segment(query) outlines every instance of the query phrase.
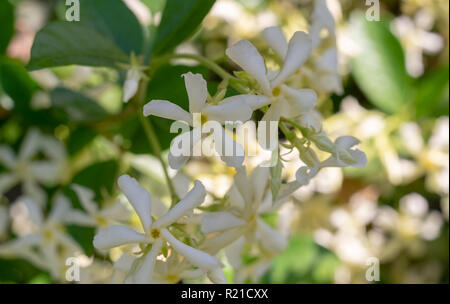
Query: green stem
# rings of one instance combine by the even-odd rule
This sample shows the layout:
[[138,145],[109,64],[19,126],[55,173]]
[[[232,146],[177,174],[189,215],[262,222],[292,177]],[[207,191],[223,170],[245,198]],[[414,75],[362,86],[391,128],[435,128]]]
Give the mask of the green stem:
[[[139,118],[149,143],[152,148],[155,155],[158,159],[162,167],[171,196],[172,201],[172,205],[176,204],[179,200],[174,187],[172,181],[169,176],[166,165],[162,157],[162,150],[151,121],[144,116],[141,108],[139,108],[138,113]],[[142,106],[145,100],[147,91],[148,78],[143,78],[139,86],[138,92],[134,98],[136,98],[139,105]]]

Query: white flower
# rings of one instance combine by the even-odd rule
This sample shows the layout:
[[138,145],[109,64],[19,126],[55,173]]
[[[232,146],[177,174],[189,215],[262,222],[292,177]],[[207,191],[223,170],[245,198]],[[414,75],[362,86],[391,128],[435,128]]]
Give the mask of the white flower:
[[119,67],[127,70],[126,78],[124,84],[124,89],[123,98],[124,102],[128,102],[128,101],[135,96],[138,90],[141,79],[147,76],[142,72],[147,68],[140,64],[139,59],[133,52],[130,57],[130,64],[118,64]]
[[151,248],[138,259],[138,266],[126,281],[133,283],[147,283],[152,282],[157,257],[160,253],[165,243],[169,243],[173,250],[181,255],[193,265],[198,268],[210,271],[220,266],[219,262],[215,258],[208,254],[193,248],[183,243],[177,239],[169,232],[168,227],[180,218],[191,211],[203,202],[206,194],[204,186],[197,180],[192,190],[176,205],[172,208],[164,215],[155,221],[152,220],[151,211],[151,200],[150,196],[146,190],[140,186],[136,180],[127,175],[122,175],[118,181],[119,186],[132,204],[140,219],[144,233],[140,233],[131,228],[125,226],[113,225],[101,230],[94,238],[94,245],[97,249],[104,250],[119,246],[126,244],[135,243],[146,245],[151,244]]
[[351,166],[357,168],[362,168],[366,166],[367,160],[365,153],[357,149],[350,149],[361,142],[353,136],[343,136],[336,139],[335,144],[335,150],[332,156],[327,159],[321,163],[321,167],[342,167]]
[[54,279],[60,279],[64,276],[65,268],[64,264],[67,257],[74,256],[76,252],[81,252],[82,250],[79,246],[65,231],[63,224],[68,211],[70,210],[70,202],[63,195],[57,195],[53,206],[50,213],[45,219],[42,211],[39,205],[32,199],[25,197],[20,198],[17,203],[23,203],[27,207],[28,215],[31,219],[34,225],[34,232],[27,234],[4,244],[0,245],[0,256],[13,257],[17,256],[25,258],[38,267],[48,270]]
[[78,225],[96,227],[102,228],[118,222],[122,222],[128,219],[130,214],[120,201],[118,201],[111,205],[104,208],[100,209],[98,204],[94,200],[95,195],[93,191],[85,187],[78,185],[73,185],[72,188],[76,193],[81,204],[86,212],[86,213],[80,210],[73,209],[68,212],[66,222]]
[[244,235],[249,242],[255,242],[261,245],[264,251],[271,253],[282,251],[287,244],[286,238],[277,231],[268,225],[261,217],[261,215],[274,211],[285,201],[281,198],[275,202],[272,201],[272,194],[269,188],[269,181],[270,175],[269,168],[263,167],[258,167],[254,169],[250,177],[247,177],[245,166],[238,169],[234,179],[235,181],[228,194],[228,199],[229,207],[226,211],[210,212],[204,214],[202,222],[202,231],[206,234],[221,232],[217,237],[205,240],[205,248],[213,252],[228,245],[232,242]]
[[423,57],[423,53],[430,54],[435,54],[442,50],[444,46],[444,39],[439,34],[431,32],[434,22],[434,17],[425,8],[417,12],[414,18],[414,20],[406,16],[399,16],[393,20],[391,25],[394,33],[400,40],[405,50],[406,60],[406,67],[409,74],[414,77],[417,77],[423,74],[424,70]]
[[317,95],[312,89],[294,89],[284,84],[291,76],[295,74],[309,57],[311,50],[311,38],[305,33],[300,31],[296,32],[288,43],[281,30],[277,27],[269,27],[263,31],[262,36],[284,62],[281,70],[277,73],[269,73],[266,68],[263,58],[254,46],[247,40],[242,40],[226,50],[227,56],[237,64],[255,80],[258,85],[257,92],[268,97],[271,105],[263,117],[262,121],[279,121],[280,117],[293,118],[312,111],[316,104]]
[[[206,81],[203,79],[202,75],[189,72],[183,75],[189,100],[189,113],[179,106],[171,102],[164,100],[153,100],[144,106],[144,116],[153,115],[169,119],[181,121],[195,127],[194,122],[194,114],[198,113],[201,118],[200,124],[203,125],[209,121],[219,122],[222,126],[225,122],[245,122],[250,119],[253,110],[258,108],[266,104],[268,98],[249,95],[240,95],[231,97],[215,105],[207,104],[206,102],[208,94]],[[234,143],[232,138],[228,135],[223,128],[213,133],[215,148],[223,160],[229,166],[240,167],[244,159],[244,151],[241,145]],[[177,143],[184,139],[189,138],[190,147],[181,147],[187,151],[192,151],[195,144],[201,140],[205,135],[194,128],[194,130],[179,135],[173,141]],[[189,155],[174,155],[171,150],[169,154],[169,165],[174,169],[180,169],[189,159]],[[228,145],[231,146],[235,145],[237,150],[234,156],[227,156],[223,148]],[[222,140],[226,142],[222,146]]]
[[[21,183],[23,187],[23,192],[37,200],[41,204],[45,203],[46,197],[45,193],[38,184],[51,185],[55,183],[60,175],[64,165],[65,159],[65,153],[64,148],[60,142],[53,138],[42,134],[38,129],[31,129],[27,134],[22,144],[17,157],[9,146],[0,145],[0,163],[10,171],[5,173],[0,174],[0,194],[4,194],[15,185]],[[46,159],[38,160],[33,159],[40,151],[45,155]]]

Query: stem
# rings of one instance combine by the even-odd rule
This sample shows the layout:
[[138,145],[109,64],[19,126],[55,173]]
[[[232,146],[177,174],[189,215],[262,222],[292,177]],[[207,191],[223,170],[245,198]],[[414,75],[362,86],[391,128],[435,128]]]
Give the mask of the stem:
[[[158,159],[161,164],[171,196],[173,206],[179,199],[177,195],[171,179],[170,178],[167,170],[166,165],[161,156],[162,150],[151,121],[144,116],[142,111],[140,108],[138,115],[142,126],[145,132],[147,139],[149,143],[152,148],[155,155]],[[145,99],[147,90],[148,78],[144,77],[141,81],[139,87],[138,92],[135,97],[133,97],[137,99],[137,104],[142,105]]]

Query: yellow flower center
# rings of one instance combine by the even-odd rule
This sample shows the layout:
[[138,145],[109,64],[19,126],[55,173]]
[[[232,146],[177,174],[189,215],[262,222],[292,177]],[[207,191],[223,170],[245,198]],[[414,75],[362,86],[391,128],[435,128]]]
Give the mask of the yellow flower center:
[[150,235],[155,239],[159,238],[160,236],[160,230],[156,228],[152,228],[150,231]]
[[273,88],[272,93],[274,97],[278,97],[281,93],[281,88],[277,86],[278,87]]

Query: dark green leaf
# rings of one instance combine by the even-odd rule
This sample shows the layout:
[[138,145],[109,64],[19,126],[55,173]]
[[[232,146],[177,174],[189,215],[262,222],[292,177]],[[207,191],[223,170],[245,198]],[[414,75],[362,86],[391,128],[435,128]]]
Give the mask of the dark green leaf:
[[30,102],[33,94],[39,87],[31,77],[21,63],[15,60],[4,57],[5,58],[0,58],[0,82],[3,88],[4,92],[8,94],[14,101],[14,110],[25,111],[30,109]]
[[73,179],[72,183],[87,187],[95,191],[96,195],[96,199],[100,200],[99,199],[103,197],[102,194],[105,190],[110,194],[112,193],[115,186],[118,169],[118,165],[116,161],[112,160],[108,160],[110,161],[99,162],[91,165],[85,168],[76,174]]
[[167,52],[173,49],[182,42],[191,36],[196,30],[215,2],[214,0],[167,0],[163,13],[162,19],[158,29],[156,38],[153,43],[154,54],[157,55]]
[[2,0],[0,3],[0,29],[1,27],[0,34],[0,54],[4,54],[13,35],[14,31],[14,9],[12,4],[7,0]]
[[70,135],[67,144],[68,153],[71,155],[75,155],[76,154],[80,151],[87,145],[92,142],[93,139],[98,135],[96,131],[87,126],[78,126]]
[[81,23],[87,25],[92,29],[94,29],[100,34],[111,41],[128,55],[133,52],[136,54],[141,54],[143,43],[143,33],[142,28],[134,14],[130,10],[124,3],[122,0],[81,0],[80,5],[81,9],[80,20]]
[[407,103],[410,91],[410,80],[406,72],[404,54],[401,46],[398,40],[390,31],[388,26],[384,21],[376,22],[369,22],[361,15],[353,16],[351,25],[352,27],[352,36],[357,42],[359,49],[359,53],[352,61],[352,71],[356,82],[369,100],[373,104],[380,109],[389,113],[395,113]]
[[72,225],[67,226],[67,228],[68,232],[82,248],[85,254],[89,256],[91,256],[94,252],[93,240],[95,233],[95,228],[91,227],[84,227]]
[[415,100],[416,115],[419,117],[448,115],[449,109],[449,66],[444,66],[424,76],[418,81]]
[[107,114],[106,110],[95,101],[79,93],[70,90],[65,88],[60,87],[53,90],[50,94],[51,99],[53,108],[60,109],[67,115],[67,120],[75,122],[84,122],[96,120],[105,117]]
[[29,69],[36,69],[76,64],[80,65],[116,67],[116,63],[128,63],[128,58],[125,52],[123,51],[111,41],[93,29],[86,26],[78,22],[71,23],[58,21],[51,23],[42,29],[36,36],[31,52],[31,60],[28,66]]

